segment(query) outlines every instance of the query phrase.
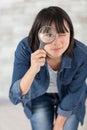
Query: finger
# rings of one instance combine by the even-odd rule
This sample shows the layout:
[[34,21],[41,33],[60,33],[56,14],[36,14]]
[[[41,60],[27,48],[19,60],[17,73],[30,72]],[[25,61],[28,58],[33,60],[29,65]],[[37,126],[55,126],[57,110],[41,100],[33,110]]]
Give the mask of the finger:
[[42,49],[39,49],[33,53],[33,55],[37,55],[42,53],[46,54],[46,51]]
[[44,59],[39,59],[38,62],[39,66],[43,66],[45,63],[45,59],[43,58]]
[[33,55],[32,53],[31,57],[32,59],[36,59],[44,57],[43,58],[47,57],[46,56],[46,53],[45,55],[42,51],[41,53],[34,55],[36,54]]

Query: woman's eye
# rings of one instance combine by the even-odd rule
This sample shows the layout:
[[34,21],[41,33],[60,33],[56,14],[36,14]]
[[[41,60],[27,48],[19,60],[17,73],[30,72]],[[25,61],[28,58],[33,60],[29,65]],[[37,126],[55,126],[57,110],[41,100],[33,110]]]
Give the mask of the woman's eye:
[[62,36],[66,36],[70,33],[60,33],[57,35]]
[[57,34],[60,36],[66,36],[66,33],[60,33],[62,34]]

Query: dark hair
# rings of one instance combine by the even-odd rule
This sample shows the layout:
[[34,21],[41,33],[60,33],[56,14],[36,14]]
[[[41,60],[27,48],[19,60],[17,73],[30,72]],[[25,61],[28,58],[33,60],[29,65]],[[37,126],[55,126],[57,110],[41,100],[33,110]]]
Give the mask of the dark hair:
[[70,30],[70,43],[68,48],[65,53],[69,55],[71,55],[73,47],[74,47],[74,31],[71,19],[70,18],[66,12],[62,9],[60,7],[54,6],[50,6],[50,7],[42,9],[38,14],[36,17],[34,22],[30,31],[29,35],[28,39],[29,37],[29,44],[33,52],[39,48],[39,44],[40,44],[38,37],[38,32],[41,27],[45,25],[51,25],[53,22],[55,25],[58,33],[65,33],[63,32],[68,31],[65,26],[64,23],[64,21],[66,21],[68,26]]

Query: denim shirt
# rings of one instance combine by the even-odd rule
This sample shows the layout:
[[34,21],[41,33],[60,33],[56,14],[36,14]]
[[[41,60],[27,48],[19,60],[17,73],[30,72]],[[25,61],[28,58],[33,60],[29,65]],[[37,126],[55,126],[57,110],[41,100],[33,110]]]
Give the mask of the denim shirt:
[[[87,46],[80,42],[76,40],[76,46],[73,50],[72,55],[72,57],[67,56],[69,55],[64,55],[62,59],[62,62],[60,71],[57,72],[57,86],[60,102],[58,106],[57,113],[64,116],[69,117],[73,114],[75,114],[80,122],[83,123],[83,121],[85,113],[85,104],[87,87],[85,82],[87,75]],[[35,77],[32,83],[29,92],[25,95],[23,97],[20,88],[20,81],[21,79],[28,70],[30,66],[30,60],[32,51],[28,43],[28,37],[27,37],[23,39],[18,45],[15,52],[15,56],[13,72],[12,83],[9,92],[9,97],[13,104],[17,104],[21,102],[24,108],[24,111],[27,117],[30,118],[31,118],[32,114],[32,99],[34,99],[39,96],[45,93],[46,93],[47,90],[49,85],[49,80],[50,80],[49,76],[49,72],[46,64],[42,67],[41,67],[40,71]]]

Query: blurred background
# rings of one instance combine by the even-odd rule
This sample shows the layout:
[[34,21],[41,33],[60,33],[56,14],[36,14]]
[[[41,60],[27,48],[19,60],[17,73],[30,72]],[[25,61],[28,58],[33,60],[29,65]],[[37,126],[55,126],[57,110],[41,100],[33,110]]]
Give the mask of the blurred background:
[[[27,36],[31,27],[35,17],[40,10],[44,7],[53,6],[59,6],[61,7],[68,13],[72,20],[74,26],[75,32],[75,38],[81,41],[87,45],[87,0],[0,0],[0,47],[0,76],[1,74],[0,83],[0,130],[31,130],[30,122],[28,121],[23,112],[23,110],[20,104],[16,106],[15,106],[9,101],[8,94],[11,82],[12,73],[14,56],[14,52],[16,48],[17,45],[21,39]],[[83,127],[79,126],[79,130],[87,130],[87,124],[86,120],[87,116],[85,116],[85,120],[84,125]]]

